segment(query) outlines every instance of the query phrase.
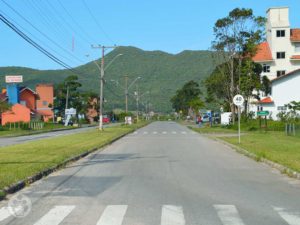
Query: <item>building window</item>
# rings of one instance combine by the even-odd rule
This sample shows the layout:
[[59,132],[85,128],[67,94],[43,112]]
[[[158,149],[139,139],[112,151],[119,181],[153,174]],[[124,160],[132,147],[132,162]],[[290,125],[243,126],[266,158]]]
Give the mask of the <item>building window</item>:
[[285,30],[277,30],[276,35],[278,37],[285,37]]
[[282,71],[277,71],[277,77],[279,77],[285,75],[285,70],[280,70]]
[[287,107],[285,106],[278,106],[277,109],[279,111],[286,111],[287,109]]
[[285,52],[277,52],[277,59],[285,59]]
[[263,72],[265,73],[269,73],[270,71],[270,65],[264,64],[263,65]]
[[295,43],[295,51],[296,53],[300,53],[300,43]]
[[43,101],[43,106],[47,106],[48,108],[48,102],[47,101]]

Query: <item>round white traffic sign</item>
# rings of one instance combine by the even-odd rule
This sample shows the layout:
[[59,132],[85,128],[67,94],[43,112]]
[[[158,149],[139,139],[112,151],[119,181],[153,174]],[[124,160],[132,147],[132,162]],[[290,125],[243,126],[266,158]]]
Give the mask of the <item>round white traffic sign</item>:
[[235,95],[233,99],[233,103],[237,106],[242,106],[244,102],[244,97],[241,95]]

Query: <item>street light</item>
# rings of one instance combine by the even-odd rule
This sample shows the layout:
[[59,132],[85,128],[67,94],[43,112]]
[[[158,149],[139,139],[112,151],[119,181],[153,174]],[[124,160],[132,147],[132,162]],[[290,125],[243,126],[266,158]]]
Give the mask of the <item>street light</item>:
[[[116,55],[106,67],[104,67],[104,50],[105,48],[109,48],[111,47],[106,47],[102,46],[102,62],[100,67],[98,64],[95,59],[93,61],[96,65],[99,70],[100,74],[100,95],[99,104],[100,102],[99,111],[99,130],[103,130],[103,97],[103,93],[104,81],[103,83],[104,77],[104,73],[107,68],[111,65],[113,61],[120,56],[124,55],[122,54],[120,54]],[[88,54],[87,57],[89,56]]]
[[134,79],[130,85],[128,86],[127,87],[128,80],[128,76],[125,76],[125,80],[126,78],[125,83],[125,111],[127,114],[128,110],[128,98],[129,90],[132,86],[137,80],[141,79],[141,78],[140,76]]

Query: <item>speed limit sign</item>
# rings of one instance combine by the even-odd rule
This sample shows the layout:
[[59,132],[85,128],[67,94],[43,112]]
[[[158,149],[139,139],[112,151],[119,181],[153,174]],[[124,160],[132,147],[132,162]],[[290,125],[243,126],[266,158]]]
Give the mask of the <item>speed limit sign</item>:
[[235,95],[233,99],[233,103],[237,106],[242,106],[244,102],[244,99],[242,95]]

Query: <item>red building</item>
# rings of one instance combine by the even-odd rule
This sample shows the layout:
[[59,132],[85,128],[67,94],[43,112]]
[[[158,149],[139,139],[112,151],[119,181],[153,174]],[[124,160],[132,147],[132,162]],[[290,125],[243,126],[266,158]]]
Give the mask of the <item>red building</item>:
[[[6,112],[2,113],[2,117],[1,124],[4,125],[7,123],[20,122],[29,122],[32,117],[36,118],[41,117],[43,121],[48,122],[53,116],[53,111],[52,109],[54,101],[53,102],[54,93],[54,89],[52,84],[38,84],[36,87],[36,92],[31,89],[27,87],[23,87],[19,89],[19,103],[12,106],[11,110]],[[0,101],[7,101],[8,98],[4,89],[0,96]]]

